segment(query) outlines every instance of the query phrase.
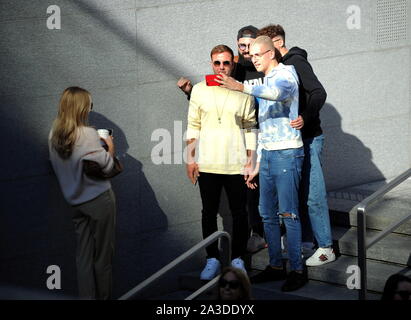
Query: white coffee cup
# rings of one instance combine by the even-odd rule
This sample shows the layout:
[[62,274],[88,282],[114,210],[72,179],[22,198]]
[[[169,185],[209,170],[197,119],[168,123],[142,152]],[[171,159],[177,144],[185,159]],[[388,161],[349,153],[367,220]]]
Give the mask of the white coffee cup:
[[107,139],[109,136],[109,130],[105,129],[98,129],[97,131],[100,137],[105,138],[103,139]]

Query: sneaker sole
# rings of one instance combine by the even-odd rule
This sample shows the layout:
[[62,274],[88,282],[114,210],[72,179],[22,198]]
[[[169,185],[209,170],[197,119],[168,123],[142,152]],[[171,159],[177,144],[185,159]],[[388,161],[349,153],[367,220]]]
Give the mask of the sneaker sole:
[[320,263],[316,262],[312,263],[308,263],[307,264],[308,260],[306,262],[306,266],[312,267],[319,266],[329,263],[333,262],[337,259],[334,257],[334,259],[330,260],[332,259],[325,261],[321,261]]

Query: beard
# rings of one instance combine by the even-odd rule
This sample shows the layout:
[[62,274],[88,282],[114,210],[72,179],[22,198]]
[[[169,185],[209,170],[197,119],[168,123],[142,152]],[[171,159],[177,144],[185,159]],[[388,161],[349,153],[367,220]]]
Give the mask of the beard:
[[254,65],[251,60],[252,59],[248,59],[244,58],[244,57],[239,51],[238,54],[239,58],[238,62],[242,65],[246,67],[254,67]]

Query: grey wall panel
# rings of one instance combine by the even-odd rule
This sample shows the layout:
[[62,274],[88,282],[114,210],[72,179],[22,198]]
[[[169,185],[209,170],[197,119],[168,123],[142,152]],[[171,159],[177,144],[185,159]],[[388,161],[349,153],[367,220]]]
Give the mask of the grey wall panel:
[[[313,65],[328,94],[327,104],[321,112],[322,125],[327,136],[327,144],[336,143],[332,146],[326,146],[324,165],[327,173],[327,184],[329,189],[362,182],[376,180],[376,177],[385,178],[390,178],[408,166],[409,160],[409,149],[404,146],[409,146],[409,125],[407,121],[410,110],[408,81],[409,47],[398,50],[392,50],[331,59],[316,61]],[[363,168],[357,171],[355,175],[348,175],[343,179],[337,176],[339,171],[326,168],[356,167],[356,163]],[[372,156],[371,170],[364,169],[367,165],[360,147],[361,143],[365,144]],[[403,122],[401,129],[397,126],[391,127],[386,123]],[[393,154],[402,155],[395,158],[395,166],[393,166]],[[353,141],[353,146],[349,151],[349,141]],[[348,155],[342,161],[341,154]],[[374,168],[378,168],[379,174],[375,173]],[[386,146],[391,146],[388,153]]]
[[42,97],[32,97],[24,95],[16,95],[12,96],[0,97],[0,114],[2,121],[0,128],[0,132],[4,138],[3,151],[8,157],[1,157],[0,163],[2,170],[0,176],[0,180],[7,180],[47,174],[51,171],[48,161],[48,152],[47,139],[49,130],[52,122],[57,112],[58,96]]
[[[323,157],[324,169],[328,190],[334,190],[348,186],[352,186],[374,181],[392,178],[406,170],[409,166],[409,151],[404,146],[409,145],[409,136],[403,131],[409,129],[408,117],[389,117],[391,118],[372,120],[372,127],[377,129],[365,131],[363,124],[359,123],[350,125],[350,131],[339,126],[329,127],[324,128],[326,139]],[[338,117],[338,113],[335,110],[331,111]],[[333,107],[328,105],[329,111]]]
[[[56,0],[52,1],[42,0],[21,0],[17,1],[11,0],[2,0],[0,4],[0,22],[11,21],[20,21],[35,18],[46,18],[52,14],[47,14],[47,8],[52,5],[56,5],[60,8],[62,16],[72,15],[78,13],[79,8],[90,13],[101,12],[122,9],[134,9],[135,7],[136,0],[112,0],[108,1],[94,0]],[[66,22],[62,19],[62,26]]]
[[192,2],[207,2],[207,0],[158,0],[154,1],[150,0],[136,0],[136,8],[138,9],[153,8],[160,8],[170,6],[182,5]]
[[[333,104],[339,112],[345,126],[349,126],[350,123],[405,114],[409,113],[409,100],[408,71],[410,62],[409,58],[410,52],[409,48],[402,49],[363,53],[350,56],[325,59],[311,63],[315,72],[327,91],[327,102]],[[323,125],[333,125],[334,118],[322,113]]]
[[[165,148],[165,153],[177,151],[181,151],[184,144],[182,133],[186,131],[186,123],[188,107],[189,102],[186,97],[176,86],[176,81],[171,81],[148,84],[138,86],[137,91],[137,108],[133,116],[139,125],[130,134],[134,142],[133,147],[137,149],[139,156],[145,158],[151,158],[152,153],[158,154],[154,148],[165,139],[171,138],[172,143],[169,148]],[[174,164],[174,156],[172,160]]]
[[[176,165],[172,164],[164,165],[156,165],[151,163],[151,161],[144,162],[143,167],[150,185],[155,191],[157,201],[163,212],[165,212],[167,217],[168,225],[173,226],[190,222],[196,222],[200,224],[201,218],[201,201],[199,187],[191,184],[186,175],[185,165]],[[145,215],[147,218],[147,226],[155,222],[155,216],[151,217],[149,212]]]
[[[361,29],[349,29],[346,22],[350,15],[346,10],[353,4],[349,1],[328,2],[324,1],[309,1],[273,2],[267,7],[267,1],[262,0],[253,2],[253,7],[265,9],[250,13],[247,1],[230,1],[210,2],[180,3],[170,6],[142,9],[137,11],[137,24],[138,42],[143,48],[140,53],[138,48],[139,82],[155,81],[174,78],[179,74],[196,75],[208,72],[209,52],[213,46],[221,43],[228,44],[236,51],[235,37],[238,29],[247,24],[252,24],[258,27],[262,27],[270,23],[281,23],[286,29],[288,47],[297,45],[307,49],[312,60],[343,55],[370,50],[376,48],[374,28],[375,3],[371,1],[362,1],[356,6],[360,9]],[[222,7],[230,9],[230,16],[223,10],[217,10]],[[179,30],[178,34],[170,35],[170,30]]]
[[0,61],[2,65],[1,82],[3,83],[0,94],[5,95],[26,93],[32,95],[49,95],[62,90],[69,84],[80,84],[87,87],[97,87],[104,88],[128,84],[134,81],[136,70],[135,39],[135,10],[122,10],[112,11],[108,14],[99,12],[88,14],[80,10],[76,15],[67,16],[61,30],[48,30],[43,19],[31,19],[24,23],[16,21],[2,24],[0,42]]

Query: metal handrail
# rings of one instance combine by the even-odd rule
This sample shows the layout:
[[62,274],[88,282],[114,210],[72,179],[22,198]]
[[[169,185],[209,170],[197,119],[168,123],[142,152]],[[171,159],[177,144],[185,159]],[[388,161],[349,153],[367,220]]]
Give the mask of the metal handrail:
[[211,280],[203,286],[186,298],[184,299],[187,300],[192,300],[215,285],[216,285],[219,280],[219,276],[216,276],[215,278]]
[[[222,239],[226,238],[227,241],[222,241],[222,267],[228,266],[231,260],[231,237],[228,232],[222,231],[216,231],[205,239],[200,242],[187,251],[165,266],[148,278],[126,293],[119,298],[119,300],[126,300],[130,299],[158,279],[163,276],[169,271],[173,269],[181,263],[192,256],[200,250],[206,247],[221,238]],[[207,289],[210,283],[211,282],[216,283],[218,277],[217,277],[211,281],[204,286]],[[193,299],[195,297],[193,293],[189,298]],[[199,292],[201,288],[194,293],[200,292],[197,295],[204,291]]]
[[358,204],[357,211],[357,236],[358,258],[358,265],[360,269],[360,281],[359,300],[366,300],[367,284],[367,267],[366,256],[367,258],[366,250],[368,249],[396,229],[402,224],[411,218],[411,214],[390,225],[390,226],[378,233],[379,234],[368,241],[366,239],[366,211],[367,207],[381,199],[384,195],[407,179],[411,176],[411,168],[398,176],[390,182],[382,187]]

